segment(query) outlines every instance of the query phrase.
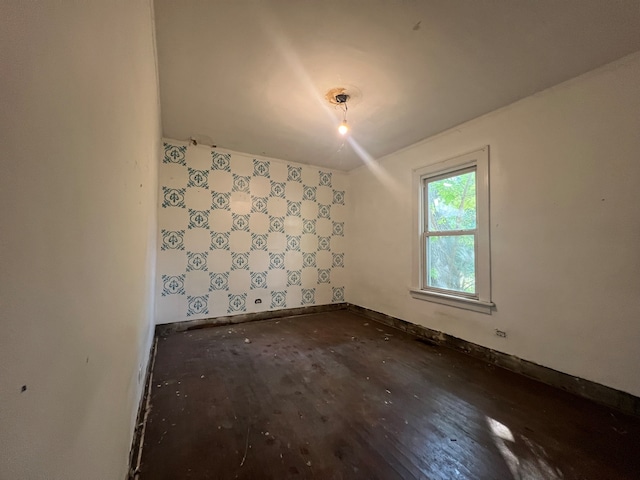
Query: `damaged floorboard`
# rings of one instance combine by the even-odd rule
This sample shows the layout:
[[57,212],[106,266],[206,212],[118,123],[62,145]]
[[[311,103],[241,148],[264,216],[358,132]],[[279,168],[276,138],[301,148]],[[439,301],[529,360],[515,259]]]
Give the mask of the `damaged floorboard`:
[[173,333],[158,338],[139,474],[141,480],[182,479],[447,479],[640,479],[640,420],[449,349],[420,341],[412,336],[345,310]]

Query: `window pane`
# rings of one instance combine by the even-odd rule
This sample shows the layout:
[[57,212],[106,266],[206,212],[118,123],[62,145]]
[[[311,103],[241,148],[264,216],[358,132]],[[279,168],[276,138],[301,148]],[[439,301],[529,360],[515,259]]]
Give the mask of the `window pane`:
[[434,236],[428,237],[427,254],[427,278],[428,286],[437,288],[475,294],[475,240],[474,235],[452,235],[450,236]]
[[428,196],[428,223],[429,231],[442,231],[476,229],[476,176],[475,171],[469,172],[429,182],[427,186]]

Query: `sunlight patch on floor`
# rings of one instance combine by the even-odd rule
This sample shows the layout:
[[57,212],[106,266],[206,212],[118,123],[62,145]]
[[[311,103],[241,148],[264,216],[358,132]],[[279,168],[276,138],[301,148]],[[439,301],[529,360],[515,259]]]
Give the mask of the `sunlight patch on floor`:
[[492,418],[486,417],[487,423],[494,442],[499,451],[503,457],[512,475],[513,479],[524,480],[537,480],[541,479],[550,480],[561,480],[565,478],[562,472],[555,468],[549,463],[547,455],[543,447],[536,444],[523,435],[519,434],[515,435],[507,426]]

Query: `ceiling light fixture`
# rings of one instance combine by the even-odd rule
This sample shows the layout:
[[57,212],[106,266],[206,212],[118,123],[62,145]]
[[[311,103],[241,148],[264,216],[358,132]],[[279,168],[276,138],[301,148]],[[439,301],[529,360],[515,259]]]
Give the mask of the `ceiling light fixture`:
[[349,130],[346,117],[348,108],[347,103],[349,99],[349,95],[342,93],[335,95],[335,100],[336,104],[340,106],[343,110],[343,120],[337,129],[339,133],[344,136]]

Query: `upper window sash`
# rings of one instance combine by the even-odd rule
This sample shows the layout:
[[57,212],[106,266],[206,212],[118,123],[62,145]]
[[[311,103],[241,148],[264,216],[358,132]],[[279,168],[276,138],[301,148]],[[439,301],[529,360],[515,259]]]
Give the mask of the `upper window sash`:
[[[474,232],[477,228],[477,178],[476,167],[474,166],[452,171],[442,175],[423,176],[422,189],[423,187],[423,201],[425,206],[424,210],[423,227],[424,232],[430,234],[442,234],[458,232]],[[476,201],[474,208],[473,221],[473,228],[469,227],[465,228],[449,228],[445,225],[441,229],[436,225],[432,226],[430,220],[430,210],[431,206],[430,197],[430,191],[436,187],[429,187],[437,182],[455,178],[469,173],[474,173],[473,196]]]

